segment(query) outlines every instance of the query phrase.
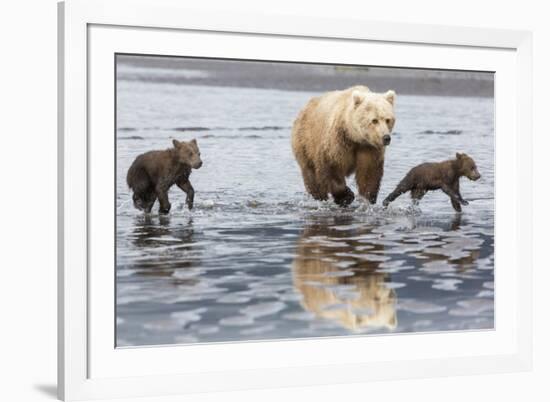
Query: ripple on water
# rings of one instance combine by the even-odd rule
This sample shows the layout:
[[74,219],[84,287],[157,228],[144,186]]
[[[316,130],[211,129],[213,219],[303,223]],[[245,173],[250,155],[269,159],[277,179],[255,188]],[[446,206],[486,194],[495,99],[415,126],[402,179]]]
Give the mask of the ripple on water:
[[454,266],[443,259],[439,261],[428,261],[422,264],[420,271],[432,274],[439,274],[449,272],[454,272]]
[[243,335],[258,335],[267,333],[273,331],[277,327],[273,324],[268,324],[266,325],[242,330],[239,332]]
[[486,298],[484,297],[490,298],[494,297],[494,292],[491,290],[482,290],[475,296],[477,297]]
[[172,303],[177,303],[195,301],[203,301],[207,300],[218,299],[222,293],[226,293],[228,289],[218,287],[206,282],[199,282],[191,286],[182,286],[180,293],[173,295]]
[[483,239],[463,237],[463,235],[458,235],[455,237],[445,237],[446,245],[439,247],[429,247],[424,250],[426,253],[444,256],[449,258],[450,260],[454,260],[470,256],[469,255],[469,251],[478,250],[483,243]]
[[259,317],[271,315],[278,313],[286,308],[286,304],[282,302],[276,301],[278,302],[271,302],[259,303],[254,305],[248,306],[240,310],[241,313],[252,317]]
[[175,343],[182,344],[194,343],[198,342],[198,338],[194,336],[190,335],[176,335],[174,339]]
[[315,317],[315,314],[311,312],[307,311],[296,311],[298,312],[287,313],[282,316],[283,318],[288,320],[303,321],[309,322],[310,321]]
[[387,282],[383,285],[387,288],[390,289],[399,289],[404,287],[408,285],[406,283],[396,282]]
[[349,270],[350,271],[340,270],[342,271],[337,271],[325,272],[324,271],[323,276],[329,278],[350,277],[355,275],[355,273],[353,271]]
[[481,270],[493,270],[494,268],[494,261],[492,257],[487,257],[489,258],[481,258],[477,260],[477,262],[476,269]]
[[345,301],[349,301],[356,300],[360,298],[360,293],[357,287],[356,286],[348,287],[344,285],[340,286],[332,287],[334,294],[337,298],[342,300]]
[[494,308],[494,301],[489,299],[472,299],[464,300],[457,302],[458,308],[451,309],[449,312],[450,315],[457,316],[478,316],[483,313],[492,312]]
[[190,326],[190,329],[198,334],[205,335],[214,334],[219,332],[220,330],[219,326],[211,325],[194,324]]
[[[352,266],[356,264],[356,261],[354,260],[342,260],[335,262],[334,265],[335,266],[342,269],[345,269]],[[335,261],[332,259],[324,259],[325,261],[330,262]]]
[[183,311],[179,311],[171,313],[171,317],[179,326],[183,327],[187,325],[192,322],[200,321],[201,317],[207,310],[207,308],[196,308],[198,309]]
[[238,316],[223,317],[219,322],[221,326],[245,326],[254,324],[254,319],[252,316],[240,315]]
[[173,278],[183,279],[187,279],[200,276],[200,275],[204,273],[204,269],[198,268],[185,268],[183,269],[176,269],[172,274]]
[[447,310],[446,306],[441,306],[433,303],[415,300],[399,300],[397,304],[397,309],[417,314],[429,314],[442,312]]
[[454,291],[458,290],[458,285],[462,283],[463,283],[463,281],[458,279],[435,279],[432,288],[441,290],[450,291]]
[[172,332],[182,328],[183,325],[180,322],[168,319],[162,320],[156,320],[147,322],[143,324],[143,328],[150,331],[159,332]]
[[413,327],[417,329],[429,328],[431,325],[432,327],[433,321],[431,320],[418,320],[413,323]]
[[234,294],[228,294],[221,297],[216,300],[217,303],[238,304],[248,303],[251,299],[251,297],[236,293]]

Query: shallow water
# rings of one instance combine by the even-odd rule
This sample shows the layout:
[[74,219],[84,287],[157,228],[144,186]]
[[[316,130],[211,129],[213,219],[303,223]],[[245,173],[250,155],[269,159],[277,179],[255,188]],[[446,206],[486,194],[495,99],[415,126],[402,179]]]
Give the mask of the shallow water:
[[[386,154],[386,167],[378,202],[386,196],[410,168],[421,162],[449,159],[459,150],[475,158],[483,178],[476,182],[461,179],[461,193],[470,203],[460,215],[455,214],[446,195],[432,191],[413,209],[408,195],[400,197],[386,210],[357,199],[349,208],[341,209],[329,202],[318,202],[305,195],[300,173],[290,148],[290,127],[297,112],[315,92],[191,85],[172,82],[161,83],[146,79],[147,73],[141,66],[132,79],[118,79],[117,101],[117,346],[248,340],[493,328],[494,188],[493,98],[417,96],[397,95],[395,134]],[[125,181],[126,170],[137,155],[148,150],[169,148],[172,139],[198,139],[204,166],[192,173],[191,180],[196,192],[194,210],[186,210],[185,195],[176,186],[169,192],[173,208],[169,216],[157,216],[157,204],[150,216],[134,210]],[[202,76],[200,71],[179,71],[173,75]],[[133,67],[120,67],[121,75]],[[352,177],[348,181],[355,193]]]

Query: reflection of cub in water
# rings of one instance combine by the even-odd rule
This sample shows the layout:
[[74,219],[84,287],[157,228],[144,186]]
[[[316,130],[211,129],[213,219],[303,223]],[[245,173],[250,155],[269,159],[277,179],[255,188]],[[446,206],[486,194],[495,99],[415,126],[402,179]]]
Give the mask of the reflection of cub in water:
[[[133,246],[131,250],[133,258],[128,259],[126,266],[136,270],[136,274],[140,275],[172,277],[177,270],[186,270],[200,265],[201,248],[196,246],[194,238],[195,232],[192,219],[177,219],[168,215],[159,215],[157,220],[148,214],[135,216],[131,237]],[[174,282],[181,282],[181,280],[174,278]]]
[[383,245],[369,243],[367,238],[361,239],[362,234],[368,237],[369,229],[341,231],[333,229],[328,224],[317,224],[306,228],[297,245],[296,257],[293,263],[293,280],[296,290],[303,296],[302,305],[306,310],[313,313],[318,317],[333,321],[346,328],[356,331],[378,328],[394,329],[397,324],[395,291],[386,285],[389,274],[375,272],[381,262],[375,260],[383,255],[372,251],[384,251]]

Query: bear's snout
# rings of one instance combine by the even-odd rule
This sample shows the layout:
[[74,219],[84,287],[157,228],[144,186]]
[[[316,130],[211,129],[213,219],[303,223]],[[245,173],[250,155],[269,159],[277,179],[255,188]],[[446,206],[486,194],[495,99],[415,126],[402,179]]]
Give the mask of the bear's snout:
[[481,177],[481,175],[477,169],[475,169],[468,174],[465,175],[470,179],[470,180],[475,181],[479,180]]
[[201,162],[200,160],[197,164],[195,164],[194,168],[197,169],[199,169],[203,164],[202,160]]
[[391,142],[391,136],[387,134],[383,136],[382,141],[383,139],[383,144],[386,146],[390,144]]

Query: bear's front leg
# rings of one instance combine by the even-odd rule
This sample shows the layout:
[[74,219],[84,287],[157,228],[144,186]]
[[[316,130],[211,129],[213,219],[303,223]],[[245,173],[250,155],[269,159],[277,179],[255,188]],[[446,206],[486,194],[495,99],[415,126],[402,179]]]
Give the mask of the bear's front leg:
[[328,190],[328,191],[333,197],[334,202],[341,207],[347,206],[352,203],[355,198],[354,194],[346,184],[345,176],[340,173],[336,167],[332,166],[326,161],[323,168],[319,170],[319,183],[322,183]]
[[446,184],[443,184],[441,187],[442,191],[450,197],[453,208],[458,212],[461,212],[461,208],[460,204],[461,204],[459,195],[456,193],[453,187]]
[[349,187],[345,186],[344,190],[340,192],[332,194],[335,203],[340,206],[343,207],[350,205],[354,200],[355,196],[353,192]]
[[457,179],[452,183],[451,188],[456,194],[459,202],[463,205],[465,206],[469,204],[469,202],[464,199],[460,193],[459,180]]
[[168,214],[171,208],[171,205],[169,201],[167,191],[168,193],[168,188],[162,185],[157,185],[156,188],[156,194],[158,198],[160,204],[159,211],[160,214]]
[[376,203],[384,168],[384,160],[383,151],[373,148],[365,148],[357,152],[356,161],[356,171],[355,173],[359,194],[369,201],[372,205]]
[[186,201],[187,205],[190,210],[193,208],[194,198],[194,189],[191,184],[189,180],[187,179],[182,178],[177,182],[176,183],[179,188],[186,193]]
[[462,212],[462,208],[461,207],[460,202],[451,198],[451,203],[456,212]]
[[456,212],[462,212],[461,202],[461,198],[462,198],[459,191],[459,183],[457,179],[454,183],[450,186],[452,191],[458,195],[456,199],[451,198],[451,203],[453,207]]

